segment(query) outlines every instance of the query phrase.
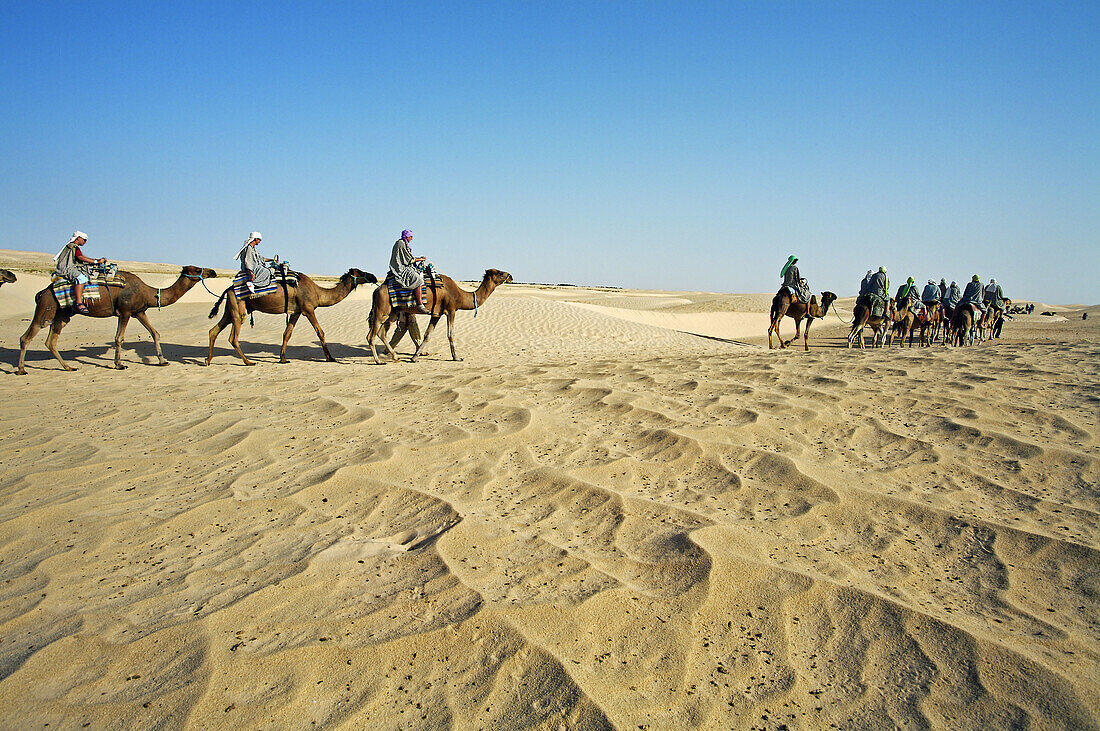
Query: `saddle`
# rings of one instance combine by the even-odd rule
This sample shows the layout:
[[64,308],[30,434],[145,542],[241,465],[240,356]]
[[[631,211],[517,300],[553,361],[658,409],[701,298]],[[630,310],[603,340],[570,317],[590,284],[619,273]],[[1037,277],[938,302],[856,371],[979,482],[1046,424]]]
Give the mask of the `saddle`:
[[[792,304],[801,303],[807,305],[814,301],[815,295],[808,295],[804,292],[800,293],[788,285],[782,285],[777,293],[778,295],[787,292]],[[802,281],[802,288],[806,290],[807,286],[804,279]]]
[[[400,288],[393,276],[392,272],[388,272],[383,283],[387,288],[392,307],[406,307],[415,308],[417,302],[414,289]],[[433,269],[429,269],[424,273],[425,283],[421,288],[422,296],[426,297],[428,291],[436,289],[443,286],[438,273]]]
[[278,268],[272,268],[272,277],[271,284],[265,287],[257,288],[253,291],[248,288],[249,276],[247,271],[242,270],[237,273],[232,283],[235,296],[240,300],[248,300],[269,294],[277,290],[279,284],[284,283],[288,286],[297,286],[300,273],[282,266]]
[[[126,284],[125,280],[117,275],[117,266],[109,270],[92,271],[90,275],[90,282],[83,287],[83,302],[92,302],[97,301],[101,298],[100,286],[113,286],[122,287]],[[61,308],[71,308],[76,305],[75,292],[75,284],[68,279],[55,274],[51,282],[51,289]]]

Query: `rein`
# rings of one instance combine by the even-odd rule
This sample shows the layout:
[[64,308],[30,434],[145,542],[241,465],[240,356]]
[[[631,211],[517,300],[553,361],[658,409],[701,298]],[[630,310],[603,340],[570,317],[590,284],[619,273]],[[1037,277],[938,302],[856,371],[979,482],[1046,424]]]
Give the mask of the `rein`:
[[[203,285],[204,289],[213,296],[218,297],[218,295],[212,292],[205,283],[205,279],[201,273],[198,275],[183,274],[183,276],[193,280],[197,280]],[[158,303],[159,301],[159,294],[160,290],[158,288]]]

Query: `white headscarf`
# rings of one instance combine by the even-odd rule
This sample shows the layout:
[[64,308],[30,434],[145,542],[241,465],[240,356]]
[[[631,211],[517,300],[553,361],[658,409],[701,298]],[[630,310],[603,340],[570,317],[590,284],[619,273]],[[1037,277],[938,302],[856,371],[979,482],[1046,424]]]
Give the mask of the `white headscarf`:
[[88,237],[84,232],[77,230],[72,235],[70,239],[55,256],[55,260],[58,260],[67,248],[74,243],[79,237],[87,241]]
[[239,258],[241,254],[249,245],[252,241],[257,239],[262,240],[262,235],[260,232],[252,231],[246,240],[243,245],[238,251],[234,257],[235,258]]

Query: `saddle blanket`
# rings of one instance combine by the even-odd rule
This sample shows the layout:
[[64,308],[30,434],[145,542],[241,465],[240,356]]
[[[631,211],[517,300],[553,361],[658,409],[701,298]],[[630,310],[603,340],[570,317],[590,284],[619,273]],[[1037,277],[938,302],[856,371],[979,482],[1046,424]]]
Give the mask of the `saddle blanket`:
[[[76,303],[74,285],[67,279],[58,276],[50,283],[55,297],[62,308],[73,308]],[[100,285],[108,285],[121,287],[125,285],[125,280],[117,277],[96,280],[84,286],[83,293],[83,300],[86,303],[100,300]]]
[[[276,291],[283,280],[283,274],[278,271],[273,272],[271,283],[268,287],[257,288],[254,292],[249,290],[247,285],[249,280],[247,272],[241,270],[235,277],[232,283],[235,296],[240,300],[250,299],[266,295]],[[296,286],[298,282],[298,273],[289,271],[286,274],[286,283],[290,286]]]
[[[389,295],[391,307],[405,307],[416,308],[416,302],[415,291],[412,289],[399,289],[391,275],[388,275],[385,281]],[[421,289],[424,302],[428,302],[427,294],[430,286],[426,283]],[[437,288],[442,285],[436,278],[435,283]]]
[[[387,285],[391,307],[416,307],[416,302],[415,291],[411,289],[398,289],[392,280],[387,280]],[[421,287],[423,300],[427,303],[427,296],[428,286]]]

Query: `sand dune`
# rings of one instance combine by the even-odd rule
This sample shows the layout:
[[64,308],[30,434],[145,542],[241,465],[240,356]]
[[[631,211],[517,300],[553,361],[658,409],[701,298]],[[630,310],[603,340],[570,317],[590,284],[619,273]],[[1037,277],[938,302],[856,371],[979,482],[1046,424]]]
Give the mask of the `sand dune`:
[[[1100,610],[1097,320],[1018,319],[1005,328],[1005,340],[976,347],[848,351],[840,321],[815,324],[809,353],[724,342],[765,340],[767,295],[623,292],[507,285],[455,325],[461,363],[451,363],[442,330],[424,361],[374,366],[363,341],[370,288],[318,314],[338,363],[326,363],[308,324],[298,324],[285,365],[276,364],[283,319],[260,315],[241,341],[258,366],[242,367],[222,336],[212,367],[202,367],[212,296],[197,287],[178,305],[151,314],[171,365],[157,368],[148,335],[133,322],[121,372],[112,370],[114,321],[77,319],[64,330],[60,348],[79,371],[64,373],[36,338],[22,378],[12,366],[42,274],[24,273],[0,290],[0,394],[5,403],[0,482],[0,723],[5,727],[181,727],[510,728],[527,726],[601,728],[1098,727]],[[158,287],[174,279],[168,267],[142,276]]]

